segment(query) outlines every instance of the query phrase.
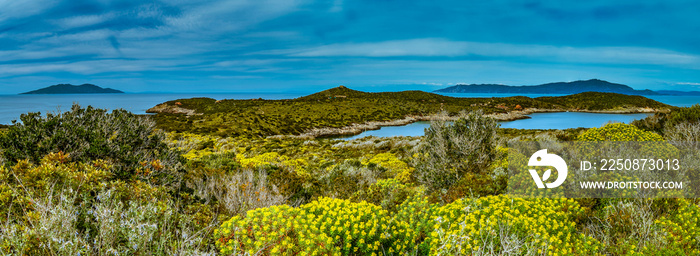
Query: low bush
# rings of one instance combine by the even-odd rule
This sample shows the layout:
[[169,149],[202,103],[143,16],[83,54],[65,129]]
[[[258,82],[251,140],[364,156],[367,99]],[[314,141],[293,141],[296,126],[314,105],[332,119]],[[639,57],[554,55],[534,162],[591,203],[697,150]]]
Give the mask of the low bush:
[[229,216],[238,215],[244,215],[247,211],[259,208],[287,203],[287,196],[281,194],[275,185],[269,183],[267,172],[263,169],[240,169],[229,172],[225,172],[214,170],[196,175],[193,173],[188,174],[186,179],[187,187],[192,188],[192,194],[197,197],[204,200],[205,204],[213,204],[215,203],[223,208],[225,214]]
[[656,133],[642,130],[632,125],[621,123],[611,123],[599,128],[592,128],[578,136],[577,140],[580,141],[662,141],[664,140],[662,136]]
[[66,154],[60,152],[46,155],[36,165],[26,160],[21,160],[10,169],[0,166],[0,215],[4,217],[0,223],[0,254],[7,255],[135,255],[194,255],[208,252],[213,245],[209,234],[219,222],[196,223],[199,209],[183,214],[179,199],[172,198],[168,187],[153,186],[139,180],[125,181],[112,179],[111,166],[105,161],[97,160],[84,163],[71,162]]
[[393,253],[392,241],[396,240],[391,234],[400,234],[410,231],[393,226],[387,212],[379,207],[365,202],[355,203],[346,200],[325,198],[320,199],[295,209],[286,205],[276,206],[249,211],[244,219],[237,216],[225,222],[213,233],[217,239],[216,244],[222,255],[238,255],[246,253],[253,255],[336,255],[377,255],[385,249],[389,254]]
[[682,122],[669,127],[666,127],[664,131],[664,137],[671,143],[680,149],[684,149],[697,151],[700,150],[700,122]]
[[[481,176],[490,176],[492,172],[491,164],[499,155],[496,149],[496,131],[499,125],[494,119],[485,117],[479,112],[461,113],[460,118],[452,124],[445,121],[432,121],[430,127],[426,129],[424,141],[418,146],[414,155],[415,159],[415,179],[421,184],[426,186],[428,193],[442,195],[449,189],[463,178],[469,176],[479,176],[474,179],[479,180]],[[439,200],[445,201],[445,198]]]
[[[696,255],[700,254],[700,208],[697,204],[693,203],[689,200],[682,200],[679,209],[665,217],[660,218],[655,222],[664,227],[666,234],[666,238],[669,242],[669,246],[662,251],[668,254],[674,253],[677,255]],[[657,247],[649,247],[649,252],[659,248]]]
[[683,123],[696,123],[700,122],[700,104],[697,104],[690,107],[676,108],[672,109],[672,111],[667,113],[661,112],[640,120],[634,120],[631,124],[636,126],[643,130],[655,132],[660,134],[666,132],[664,131],[674,126]]
[[593,255],[601,249],[600,243],[596,239],[577,233],[575,220],[581,217],[583,210],[573,199],[533,199],[511,198],[502,195],[484,197],[477,199],[468,199],[459,200],[437,209],[435,213],[436,224],[426,241],[433,255]]
[[408,186],[395,179],[382,179],[371,185],[367,189],[361,190],[355,193],[351,198],[351,200],[357,202],[366,201],[373,204],[378,205],[390,212],[395,212],[398,206],[411,196],[418,194],[422,194],[420,190]]

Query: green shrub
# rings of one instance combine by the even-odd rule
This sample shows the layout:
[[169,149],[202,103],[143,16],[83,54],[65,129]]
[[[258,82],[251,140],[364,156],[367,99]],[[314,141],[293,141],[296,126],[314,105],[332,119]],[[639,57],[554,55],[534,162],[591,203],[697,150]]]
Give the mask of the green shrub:
[[390,212],[395,212],[398,206],[411,196],[417,194],[421,194],[415,189],[407,186],[403,184],[396,179],[381,179],[364,190],[357,191],[350,199],[357,202],[365,201],[377,205]]
[[674,126],[683,123],[696,123],[700,122],[700,104],[697,104],[690,107],[678,108],[673,109],[670,113],[657,113],[649,117],[639,120],[635,120],[632,124],[646,131],[652,131],[657,133],[661,133]]
[[494,119],[483,116],[481,112],[471,112],[467,114],[462,113],[459,119],[452,124],[442,121],[432,121],[430,127],[426,129],[424,141],[417,149],[415,156],[416,163],[415,178],[421,184],[425,185],[429,193],[445,194],[447,190],[464,177],[474,175],[479,176],[490,175],[493,170],[489,167],[499,154],[496,148],[496,131],[499,125]]
[[664,137],[671,143],[681,149],[693,150],[697,152],[700,147],[700,122],[682,122],[669,127],[666,127],[664,131]]
[[0,135],[0,153],[7,163],[11,165],[25,159],[37,164],[45,154],[61,152],[68,154],[73,161],[84,162],[101,159],[109,162],[113,167],[114,178],[124,180],[139,178],[145,181],[159,183],[170,183],[179,180],[179,173],[181,166],[178,153],[170,149],[166,143],[164,134],[154,130],[154,123],[146,118],[139,117],[125,110],[115,110],[110,113],[103,109],[97,109],[90,106],[83,108],[77,105],[73,105],[70,111],[56,114],[48,114],[43,118],[40,113],[28,113],[20,116],[21,122],[17,122]]

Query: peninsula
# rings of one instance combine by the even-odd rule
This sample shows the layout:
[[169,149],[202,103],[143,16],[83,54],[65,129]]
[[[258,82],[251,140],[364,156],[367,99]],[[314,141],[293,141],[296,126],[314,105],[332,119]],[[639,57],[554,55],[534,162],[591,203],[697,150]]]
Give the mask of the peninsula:
[[91,84],[74,85],[68,84],[58,84],[47,87],[27,92],[21,93],[22,94],[91,94],[114,93],[124,93],[124,92],[117,90],[109,88],[102,88],[98,86]]
[[447,112],[451,117],[462,111],[481,110],[483,114],[490,116],[498,120],[512,120],[526,118],[529,113],[568,111],[606,113],[649,113],[670,111],[673,107],[644,97],[611,93],[588,92],[565,96],[532,98],[523,96],[494,98],[460,98],[419,91],[385,92],[372,93],[359,91],[341,86],[295,99],[277,100],[252,99],[248,100],[217,100],[209,98],[195,98],[174,100],[159,104],[145,112],[152,113],[158,127],[166,131],[189,132],[199,134],[209,134],[227,137],[264,137],[280,135],[292,135],[310,137],[319,137],[356,134],[366,130],[377,129],[381,126],[404,125],[415,121],[430,120],[442,112]]

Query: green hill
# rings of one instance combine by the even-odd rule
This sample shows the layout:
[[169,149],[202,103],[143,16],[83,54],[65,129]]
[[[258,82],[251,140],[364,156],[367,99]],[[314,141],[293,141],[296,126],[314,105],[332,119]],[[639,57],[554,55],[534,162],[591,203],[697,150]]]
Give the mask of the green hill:
[[111,93],[124,93],[124,92],[117,90],[109,88],[102,88],[98,86],[91,84],[74,85],[68,84],[59,84],[27,92],[20,94],[88,94]]

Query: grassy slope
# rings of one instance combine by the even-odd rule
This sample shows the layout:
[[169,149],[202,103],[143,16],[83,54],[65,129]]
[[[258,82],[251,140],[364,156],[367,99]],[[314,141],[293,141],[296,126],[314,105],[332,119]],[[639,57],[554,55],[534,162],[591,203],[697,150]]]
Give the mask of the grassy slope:
[[434,114],[444,110],[453,115],[463,110],[471,110],[482,109],[486,114],[495,113],[504,113],[515,109],[519,105],[523,108],[574,110],[616,110],[633,107],[647,107],[657,109],[670,109],[670,106],[643,97],[608,93],[585,93],[569,96],[532,98],[521,96],[501,98],[457,98],[419,91],[369,93],[353,90],[343,87],[338,87],[295,99],[281,100],[217,100],[205,98],[182,99],[163,103],[169,105],[194,110],[203,115],[193,115],[158,113],[155,117],[159,127],[169,131],[185,131],[202,134],[214,134],[222,136],[248,136],[252,137],[285,134],[299,134],[313,128],[326,127],[342,127],[357,123],[363,123],[369,121],[386,121],[400,119],[410,115],[424,116]]

